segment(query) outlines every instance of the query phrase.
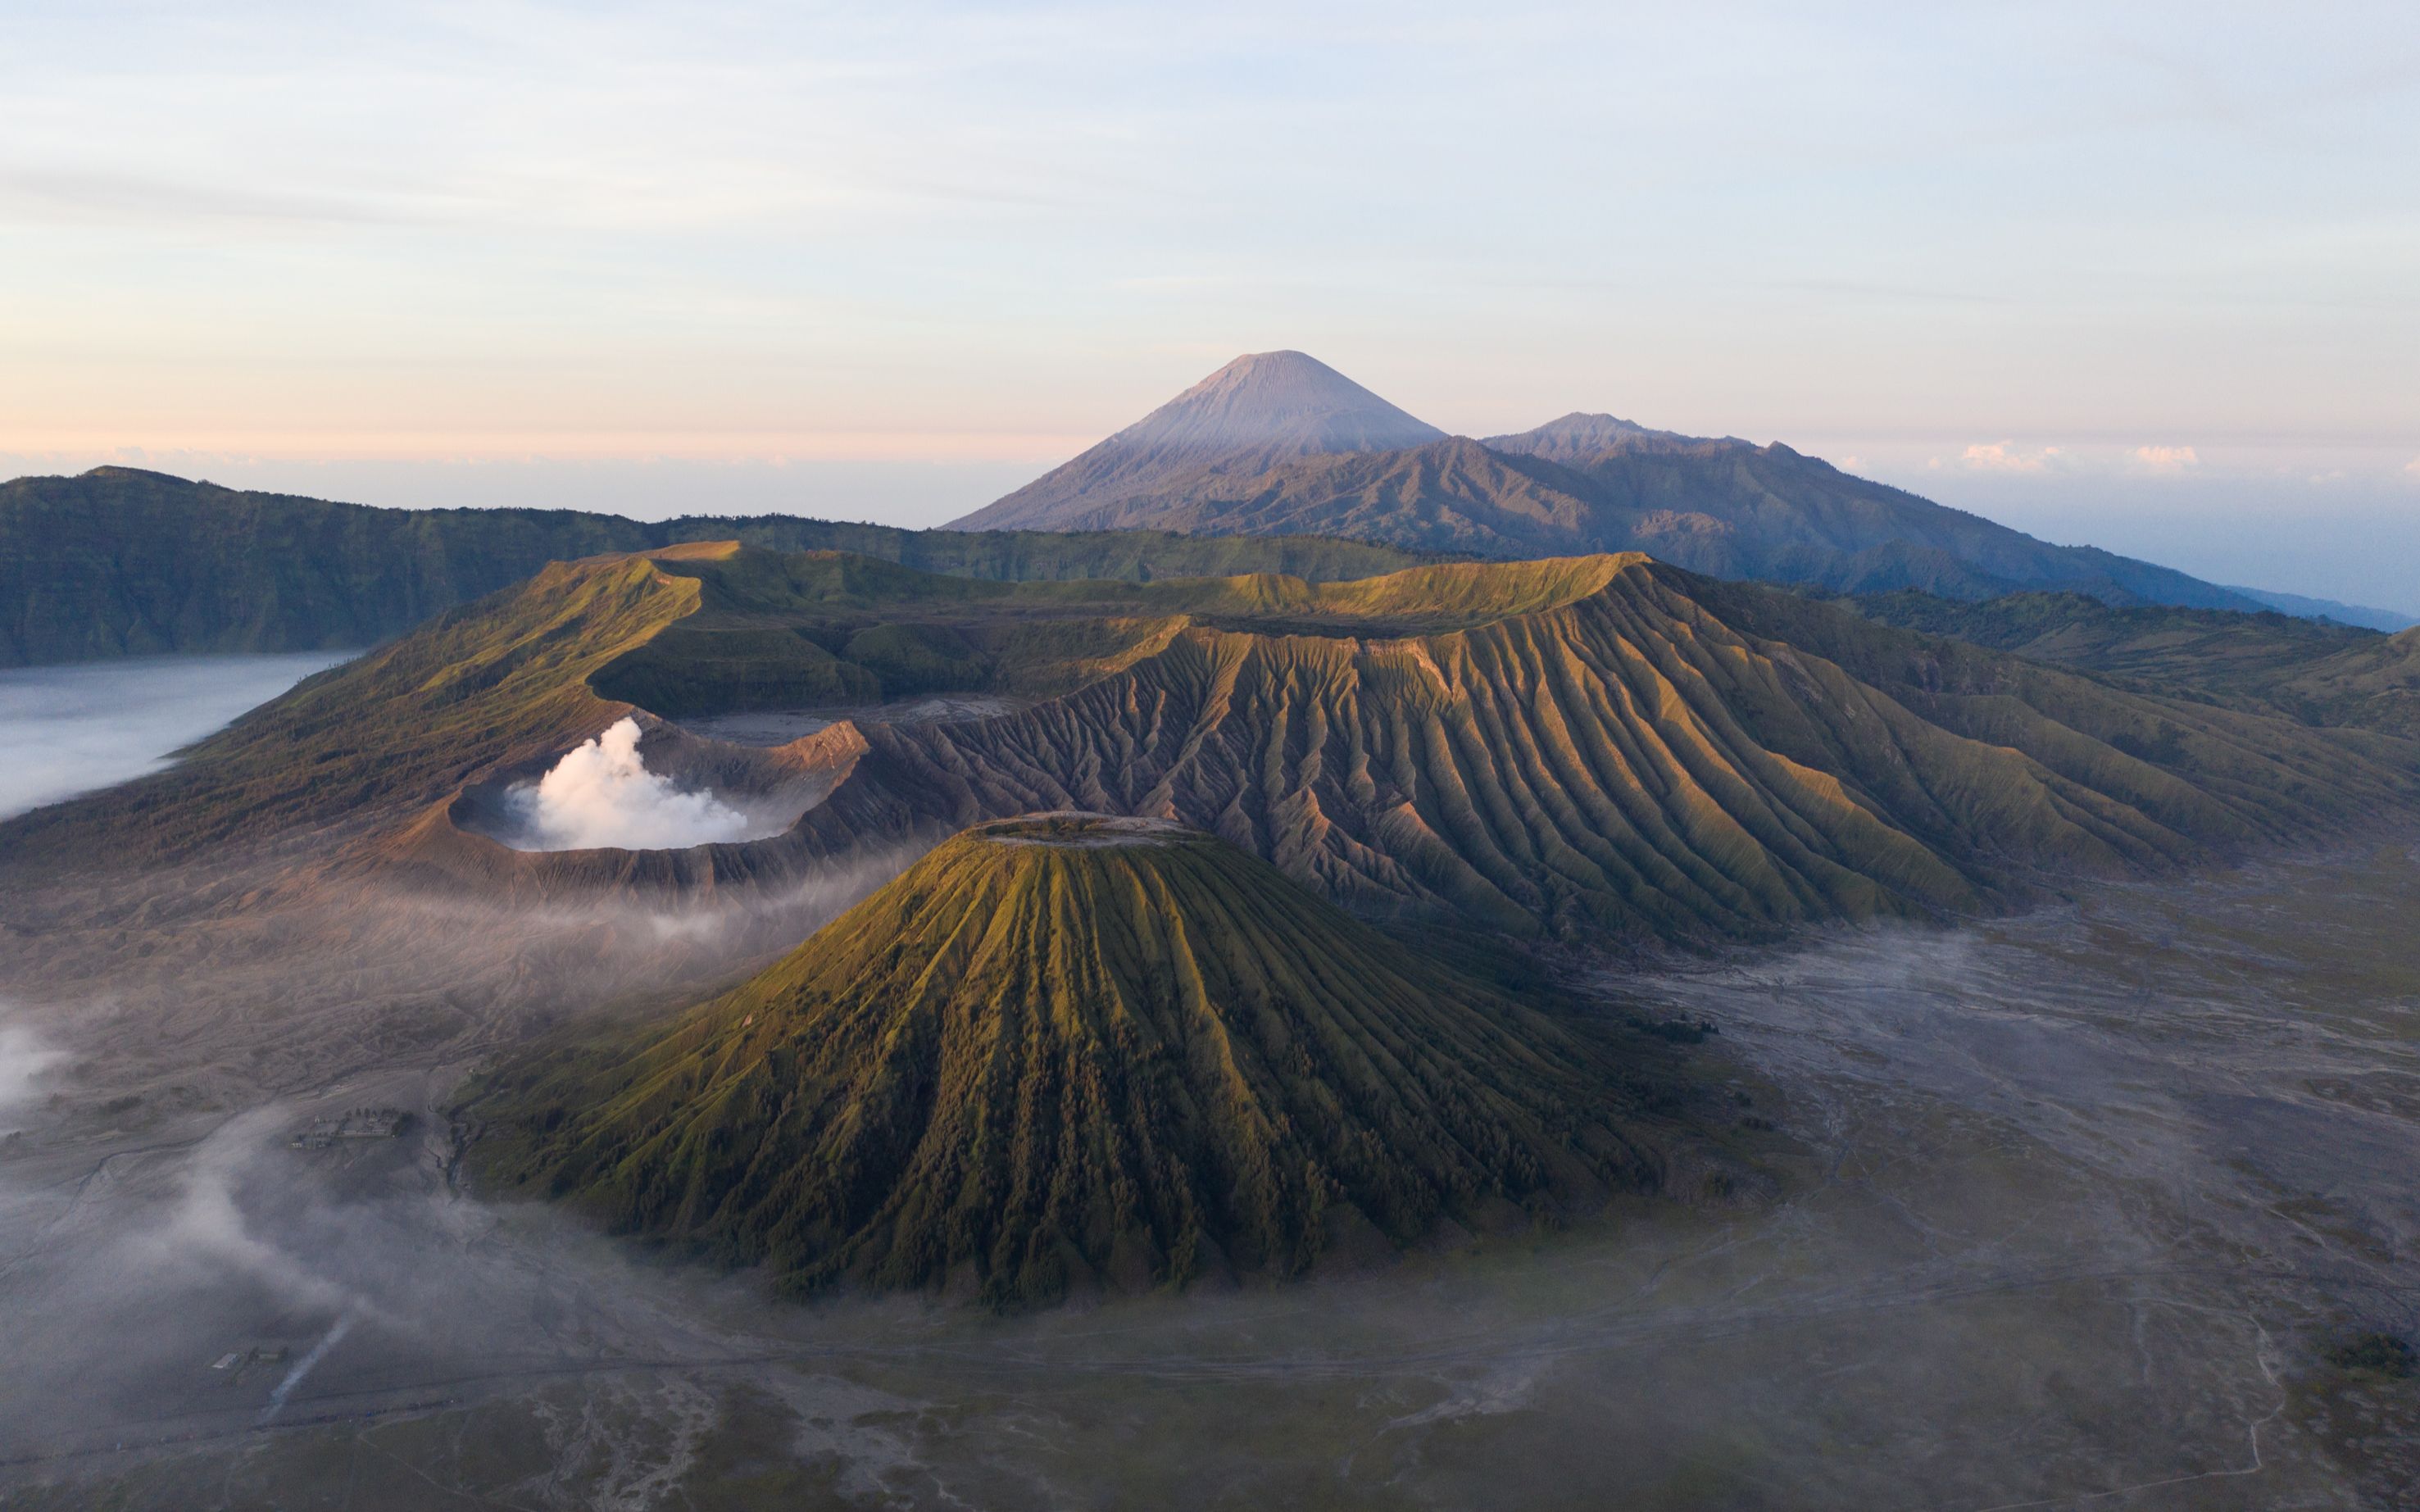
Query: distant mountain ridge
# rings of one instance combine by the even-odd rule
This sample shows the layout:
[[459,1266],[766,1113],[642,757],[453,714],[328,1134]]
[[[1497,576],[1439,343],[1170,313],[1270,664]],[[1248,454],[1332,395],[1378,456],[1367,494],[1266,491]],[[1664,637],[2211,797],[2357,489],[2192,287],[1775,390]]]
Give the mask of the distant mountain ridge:
[[[2254,613],[2271,606],[2253,595],[2095,548],[2055,546],[1977,516],[1853,475],[1782,444],[1683,436],[1606,414],[1573,413],[1528,431],[1477,440],[1444,435],[1299,352],[1266,352],[1240,358],[1138,423],[1001,501],[954,522],[954,528],[1167,528],[1205,535],[1318,533],[1378,541],[1404,549],[1512,558],[1637,550],[1703,573],[1869,593],[1909,587],[1969,600],[2030,589],[2083,593],[2114,604],[2153,603]],[[1359,418],[1346,427],[1311,419],[1291,428],[1267,412],[1299,394],[1315,395],[1320,416],[1344,412]],[[1232,394],[1253,396],[1249,429],[1229,424]]]
[[2348,603],[2333,600],[2233,585],[2233,590],[2245,595],[2276,611],[2301,618],[2328,620],[2339,624],[2394,633],[2420,625],[2420,618],[2399,611]]
[[2162,606],[2112,607],[2074,595],[2022,594],[1982,602],[1960,602],[1902,591],[1846,600],[1869,619],[2083,670],[2155,694],[2209,700],[2307,725],[2366,728],[2410,739],[2420,731],[2420,626],[2389,633],[2324,617],[2290,616],[2282,612],[2248,616]]
[[776,550],[843,550],[944,574],[1006,580],[1217,575],[1270,570],[1315,580],[1366,576],[1414,565],[1424,557],[1369,543],[1300,538],[1199,539],[1160,533],[1066,534],[923,531],[785,516],[690,517],[657,522],[573,510],[520,508],[394,509],[229,489],[136,469],[103,467],[74,477],[26,477],[0,484],[0,667],[147,655],[275,651],[371,646],[446,610],[526,579],[551,563],[704,539],[737,539]]
[[1303,353],[1279,351],[1240,358],[1136,424],[984,510],[948,529],[919,531],[780,515],[644,521],[569,509],[397,509],[246,491],[123,467],[0,483],[0,667],[163,654],[311,649],[372,645],[561,560],[721,538],[779,551],[841,550],[950,575],[1004,580],[1125,579],[1274,571],[1318,582],[1371,576],[1448,555],[1520,559],[1636,550],[1704,574],[1868,594],[1910,588],[1972,602],[2024,591],[2081,593],[2109,604],[2283,612],[2395,630],[2402,616],[2226,585],[2089,547],[2059,547],[1847,473],[1783,445],[1683,436],[1606,414],[1573,413],[1528,431],[1477,440],[1446,435]]
[[[1648,441],[1687,443],[1697,439],[1670,431],[1652,429],[1610,414],[1573,412],[1524,433],[1488,438],[1486,444],[1498,451],[1516,451],[1561,463],[1584,460],[1628,444]],[[1724,438],[1715,444],[1748,444],[1734,438]]]

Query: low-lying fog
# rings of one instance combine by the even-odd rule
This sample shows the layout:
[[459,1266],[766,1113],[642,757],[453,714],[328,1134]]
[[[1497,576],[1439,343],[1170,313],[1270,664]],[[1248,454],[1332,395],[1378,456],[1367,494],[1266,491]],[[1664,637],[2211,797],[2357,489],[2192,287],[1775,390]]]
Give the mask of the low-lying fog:
[[348,660],[355,653],[345,651],[267,655],[177,657],[76,665],[0,670],[0,818],[164,767],[171,753],[222,727],[233,718],[284,692],[307,676]]
[[[64,1013],[76,1059],[30,1074],[53,1098],[0,1152],[0,1491],[13,1505],[675,1507],[710,1505],[1964,1508],[2104,1504],[2164,1509],[2394,1506],[2420,1470],[2420,1386],[2336,1361],[2343,1340],[2420,1323],[2420,867],[2401,846],[2374,855],[2277,863],[2237,876],[2107,890],[2082,906],[1952,931],[1896,926],[1604,983],[1613,996],[1714,1021],[1705,1074],[1734,1086],[1741,1135],[1772,1173],[1771,1192],[1727,1208],[1642,1204],[1575,1231],[1277,1286],[1124,1300],[1005,1321],[910,1298],[776,1307],[741,1277],[662,1264],[556,1211],[463,1191],[442,1109],[494,1020],[532,989],[500,980],[411,1005],[334,957],[332,1007],[304,1022],[201,1024],[124,1000]],[[313,1137],[364,1105],[412,1113],[395,1135]],[[165,1023],[184,1037],[153,1063],[137,1107],[126,1080]],[[272,1091],[229,1078],[251,1063],[280,1069]],[[209,973],[185,971],[172,990],[210,991]],[[221,1047],[215,1081],[185,1068]]]

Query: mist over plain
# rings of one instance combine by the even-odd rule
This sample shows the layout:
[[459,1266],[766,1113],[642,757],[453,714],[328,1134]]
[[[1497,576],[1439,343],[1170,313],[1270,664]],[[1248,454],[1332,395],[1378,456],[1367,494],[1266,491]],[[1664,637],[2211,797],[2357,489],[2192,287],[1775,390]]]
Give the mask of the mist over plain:
[[[185,947],[149,981],[120,971],[113,1000],[42,1004],[35,1086],[45,1152],[0,1163],[9,1244],[0,1295],[20,1321],[0,1343],[18,1402],[1,1455],[40,1454],[17,1473],[115,1484],[132,1506],[170,1506],[196,1473],[296,1495],[408,1461],[449,1491],[539,1506],[657,1507],[668,1484],[741,1494],[717,1466],[795,1462],[836,1501],[1061,1505],[1106,1486],[1136,1504],[1194,1501],[1202,1478],[1264,1504],[1402,1504],[1374,1489],[1408,1477],[1457,1504],[1832,1507],[1978,1505],[2079,1485],[2184,1508],[2359,1504],[2336,1473],[2297,1452],[2288,1426],[2325,1408],[2305,1385],[2315,1345],[2353,1325],[2407,1325],[2414,1127],[2360,1089],[2412,1073],[2392,1005],[2414,986],[2390,946],[2420,874],[2404,849],[2208,882],[2135,889],[1962,935],[1897,925],[1618,980],[1619,997],[1713,1021],[1741,1115],[1765,1122],[1783,1200],[1648,1212],[1510,1247],[1420,1254],[1384,1270],[1322,1270],[1297,1289],[1199,1290],[999,1320],[915,1298],[772,1306],[748,1276],[668,1262],[548,1208],[489,1202],[455,1182],[442,1109],[462,1073],[504,1029],[465,987],[537,982],[530,1011],[561,1022],[629,1012],[644,983],[712,972],[712,942],[600,910],[521,917],[364,897],[336,909],[273,1005],[259,999],[240,950],[218,959]],[[421,1110],[401,1138],[313,1150],[291,1143],[318,1118],[369,1102]],[[2304,928],[2321,898],[2349,978],[2301,986],[2282,947]],[[2257,1027],[2281,1002],[2311,1019],[2288,1049]],[[226,1354],[274,1348],[258,1365],[213,1373]],[[2324,1209],[2274,1193],[2332,1189]]]
[[354,653],[344,651],[142,660],[96,665],[0,669],[0,818],[140,775],[165,766],[172,753],[320,670],[341,663]]

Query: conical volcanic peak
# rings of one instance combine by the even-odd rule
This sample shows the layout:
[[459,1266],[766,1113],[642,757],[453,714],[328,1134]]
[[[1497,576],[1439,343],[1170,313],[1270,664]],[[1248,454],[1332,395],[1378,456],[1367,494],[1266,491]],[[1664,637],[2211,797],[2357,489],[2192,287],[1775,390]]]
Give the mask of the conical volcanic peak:
[[1178,1286],[1202,1273],[1298,1272],[1336,1236],[1371,1229],[1404,1244],[1446,1217],[1481,1227],[1650,1181],[1656,1162],[1633,1134],[1625,1077],[1602,1046],[1357,923],[1227,843],[1167,821],[1052,813],[989,824],[953,838],[756,979],[648,1037],[498,1071],[481,1103],[494,1126],[489,1166],[506,1180],[581,1200],[613,1224],[738,1263],[765,1263],[799,1290],[837,1283],[969,1288],[998,1306],[1049,1301],[1073,1286]]
[[1402,450],[1443,440],[1446,435],[1303,352],[1284,351],[1240,356],[1150,414],[1024,488],[954,523],[958,529],[1002,529],[1035,522],[1045,528],[1063,528],[1066,518],[1169,490],[1192,477],[1246,477],[1309,457]]
[[1391,450],[1444,439],[1446,433],[1415,417],[1319,361],[1298,351],[1283,351],[1240,356],[1119,435],[1127,442],[1211,450],[1254,451],[1281,444],[1296,455]]

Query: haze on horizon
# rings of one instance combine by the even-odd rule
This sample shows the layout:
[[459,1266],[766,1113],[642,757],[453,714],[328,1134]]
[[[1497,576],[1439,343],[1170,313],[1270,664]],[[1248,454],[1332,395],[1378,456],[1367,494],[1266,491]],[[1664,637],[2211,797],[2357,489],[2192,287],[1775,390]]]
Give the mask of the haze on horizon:
[[769,508],[929,525],[1006,492],[1247,350],[1301,348],[1446,429],[1484,436],[1587,408],[1684,431],[1776,440],[2057,540],[2090,541],[2219,580],[2420,610],[2420,23],[2407,7],[2047,6],[1992,11],[1871,5],[1816,18],[1788,8],[1254,6],[1187,14],[1106,6],[692,8],[407,6],[368,16],[245,0],[214,9],[36,4],[10,31],[11,86],[0,99],[0,475],[129,460],[225,482],[394,504],[566,504],[652,514]]

